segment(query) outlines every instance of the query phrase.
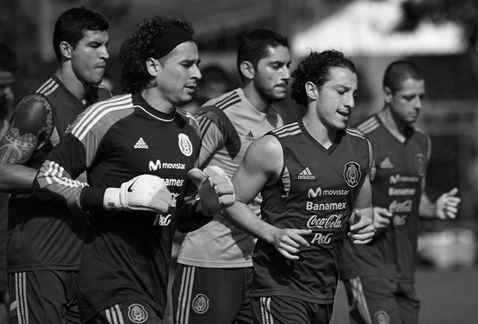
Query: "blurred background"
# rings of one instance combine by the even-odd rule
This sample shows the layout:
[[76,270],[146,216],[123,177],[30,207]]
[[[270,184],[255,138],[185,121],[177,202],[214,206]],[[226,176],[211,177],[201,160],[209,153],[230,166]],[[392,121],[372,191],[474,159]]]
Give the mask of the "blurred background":
[[[228,79],[227,88],[237,87],[239,81],[235,65],[235,53],[240,36],[254,28],[270,28],[289,37],[294,63],[309,52],[330,49],[341,50],[355,62],[359,71],[359,94],[354,119],[358,121],[379,110],[383,102],[381,80],[384,69],[391,61],[401,58],[410,59],[420,66],[426,79],[427,97],[419,125],[431,135],[433,146],[432,159],[428,169],[427,192],[431,198],[436,198],[443,192],[458,186],[462,200],[458,218],[453,221],[422,221],[419,242],[420,267],[417,276],[418,292],[422,298],[421,323],[478,323],[478,272],[476,268],[476,237],[478,225],[478,0],[213,0],[82,0],[0,0],[0,42],[5,42],[16,50],[20,60],[20,66],[13,89],[17,99],[39,86],[58,66],[52,49],[52,32],[54,23],[60,13],[71,7],[84,5],[103,14],[110,23],[110,59],[106,76],[115,94],[120,90],[117,57],[120,45],[142,19],[154,15],[181,16],[191,21],[195,29],[203,67],[217,65],[223,68]],[[287,121],[292,121],[300,117],[303,110],[289,99],[277,106]],[[333,323],[347,323],[343,291],[339,289]]]

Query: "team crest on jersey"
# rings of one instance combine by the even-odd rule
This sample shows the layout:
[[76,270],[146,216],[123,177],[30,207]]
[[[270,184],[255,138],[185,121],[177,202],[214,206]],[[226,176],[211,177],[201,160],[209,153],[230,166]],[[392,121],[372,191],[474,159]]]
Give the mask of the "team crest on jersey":
[[135,304],[131,304],[128,308],[128,316],[129,320],[133,323],[145,323],[148,318],[148,313],[144,307],[143,305],[136,303]]
[[380,310],[381,311],[377,311],[374,315],[374,318],[373,323],[380,324],[390,324],[390,317],[388,313],[386,311]]
[[195,313],[199,314],[203,314],[207,312],[209,308],[209,299],[206,295],[202,294],[197,294],[194,298],[192,302],[192,307]]
[[190,157],[193,152],[193,147],[191,142],[189,138],[186,134],[180,133],[178,136],[178,145],[180,150],[184,155]]
[[361,177],[360,165],[358,163],[351,161],[352,162],[348,162],[345,164],[343,176],[346,182],[349,186],[353,188],[357,186],[360,181]]
[[423,176],[425,175],[425,158],[423,154],[420,153],[416,155],[415,160],[416,167],[418,175]]

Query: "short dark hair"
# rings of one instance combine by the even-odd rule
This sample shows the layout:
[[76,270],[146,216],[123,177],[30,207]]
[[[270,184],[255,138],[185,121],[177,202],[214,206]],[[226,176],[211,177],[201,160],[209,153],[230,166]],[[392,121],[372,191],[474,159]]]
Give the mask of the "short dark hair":
[[313,52],[303,59],[299,64],[291,76],[293,78],[291,96],[298,104],[305,105],[307,104],[307,97],[305,91],[305,84],[310,81],[314,83],[319,89],[329,80],[330,75],[329,73],[331,68],[338,67],[346,68],[356,74],[356,68],[353,62],[344,56],[341,52],[334,50],[328,50],[320,53],[317,52]]
[[388,87],[391,91],[393,93],[401,89],[403,81],[407,79],[420,80],[424,80],[420,70],[417,65],[409,61],[405,60],[399,60],[393,62],[388,65],[384,73],[383,82],[383,88]]
[[274,47],[283,46],[289,48],[288,42],[287,38],[274,31],[263,29],[256,29],[243,36],[241,38],[237,53],[237,60],[236,65],[241,79],[245,79],[244,78],[240,70],[240,64],[244,61],[248,61],[252,63],[254,67],[257,67],[258,62],[260,60],[268,55],[269,47],[276,48]]
[[53,47],[58,61],[61,61],[62,56],[59,45],[63,41],[68,42],[71,46],[75,47],[80,40],[84,37],[84,32],[88,30],[97,31],[107,31],[109,27],[108,23],[100,14],[83,7],[72,8],[62,13],[56,22],[53,35]]
[[3,43],[0,43],[0,70],[3,71],[7,71],[13,73],[17,71],[18,67],[18,58],[16,53],[12,48],[7,45]]
[[119,57],[120,58],[121,80],[121,87],[123,92],[128,93],[136,93],[148,86],[153,78],[148,72],[146,68],[146,61],[150,58],[155,56],[154,45],[154,41],[157,37],[162,35],[165,29],[172,25],[180,27],[192,34],[194,33],[191,23],[179,17],[174,18],[156,16],[143,20],[143,23],[138,24],[136,32],[132,35],[121,45]]

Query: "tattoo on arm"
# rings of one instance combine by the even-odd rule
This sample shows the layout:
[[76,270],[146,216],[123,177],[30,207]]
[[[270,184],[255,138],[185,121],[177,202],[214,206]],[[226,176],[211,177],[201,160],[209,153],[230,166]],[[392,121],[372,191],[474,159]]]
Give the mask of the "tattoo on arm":
[[38,141],[37,137],[31,133],[27,133],[22,135],[21,136],[18,128],[13,127],[9,129],[3,138],[0,142],[0,165],[11,164],[22,164],[28,161],[32,155],[37,145]]

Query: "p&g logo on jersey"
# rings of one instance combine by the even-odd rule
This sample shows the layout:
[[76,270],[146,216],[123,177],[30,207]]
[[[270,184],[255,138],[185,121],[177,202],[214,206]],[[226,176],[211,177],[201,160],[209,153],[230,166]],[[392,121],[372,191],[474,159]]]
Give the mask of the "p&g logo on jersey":
[[193,152],[193,147],[191,142],[189,138],[186,134],[181,133],[179,134],[178,135],[178,145],[181,152],[186,156],[191,156]]
[[165,215],[157,214],[153,223],[153,226],[157,225],[160,226],[164,227],[170,225],[171,221],[171,214]]
[[359,184],[361,177],[360,165],[356,162],[350,161],[345,164],[344,169],[343,175],[344,179],[346,182],[350,187],[354,188]]
[[145,323],[148,318],[148,314],[146,310],[143,305],[135,303],[136,304],[131,304],[128,308],[128,316],[129,320],[133,323]]
[[195,297],[192,302],[191,306],[194,312],[198,314],[203,314],[207,312],[209,308],[209,298],[205,295],[200,293],[195,296]]

